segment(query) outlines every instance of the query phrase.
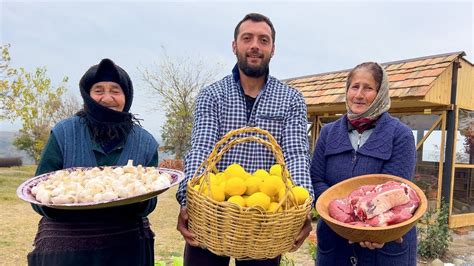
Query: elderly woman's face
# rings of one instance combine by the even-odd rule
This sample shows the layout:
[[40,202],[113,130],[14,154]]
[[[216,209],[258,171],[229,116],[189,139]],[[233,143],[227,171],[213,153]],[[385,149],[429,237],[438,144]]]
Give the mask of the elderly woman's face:
[[373,102],[377,95],[377,84],[371,72],[365,69],[356,70],[353,74],[352,79],[347,92],[347,97],[348,105],[351,111],[355,114],[360,114],[365,112]]
[[112,82],[104,81],[102,82],[95,83],[92,87],[90,91],[90,95],[95,101],[104,106],[117,111],[122,112],[124,108],[125,104],[125,96],[121,87],[118,83]]

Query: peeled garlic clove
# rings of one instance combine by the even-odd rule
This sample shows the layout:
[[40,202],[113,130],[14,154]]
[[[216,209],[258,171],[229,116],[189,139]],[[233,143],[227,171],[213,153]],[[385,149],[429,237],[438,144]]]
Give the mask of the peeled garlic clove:
[[102,194],[102,200],[106,201],[110,201],[118,198],[118,195],[115,193],[111,191],[107,191]]
[[41,203],[45,204],[49,204],[50,202],[50,191],[45,189],[42,189],[37,191],[36,199],[40,201]]
[[119,176],[124,174],[124,171],[122,167],[118,167],[114,169],[113,171],[116,175],[120,175]]
[[117,193],[119,198],[127,198],[129,195],[129,189],[128,191],[127,187],[119,187],[118,189],[114,189]]

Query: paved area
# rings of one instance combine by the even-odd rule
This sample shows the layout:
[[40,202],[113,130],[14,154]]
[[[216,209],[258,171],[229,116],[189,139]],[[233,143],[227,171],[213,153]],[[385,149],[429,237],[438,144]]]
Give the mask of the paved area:
[[453,241],[450,245],[448,252],[439,260],[431,262],[425,262],[419,260],[418,265],[430,265],[434,266],[443,265],[470,266],[474,266],[474,227],[471,227],[469,233],[465,235],[460,235],[453,233],[452,234]]

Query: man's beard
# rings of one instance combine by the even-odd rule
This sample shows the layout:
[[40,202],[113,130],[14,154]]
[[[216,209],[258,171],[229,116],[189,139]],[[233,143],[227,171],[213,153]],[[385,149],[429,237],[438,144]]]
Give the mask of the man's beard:
[[246,75],[250,77],[257,78],[261,78],[259,77],[266,76],[269,72],[269,66],[270,58],[267,60],[263,57],[261,64],[257,66],[250,66],[248,63],[247,58],[245,54],[243,55],[239,53],[237,53],[237,57],[238,61],[237,63],[240,70]]

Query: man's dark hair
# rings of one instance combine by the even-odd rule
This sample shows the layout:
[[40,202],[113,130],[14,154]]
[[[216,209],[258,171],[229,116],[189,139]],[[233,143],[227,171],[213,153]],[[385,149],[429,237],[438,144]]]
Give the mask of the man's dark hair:
[[235,28],[234,33],[234,39],[236,42],[239,31],[240,25],[244,22],[248,20],[250,20],[254,22],[263,22],[267,23],[270,27],[271,28],[272,40],[273,44],[275,41],[275,35],[276,33],[273,25],[269,18],[261,14],[255,13],[249,13],[239,22]]

